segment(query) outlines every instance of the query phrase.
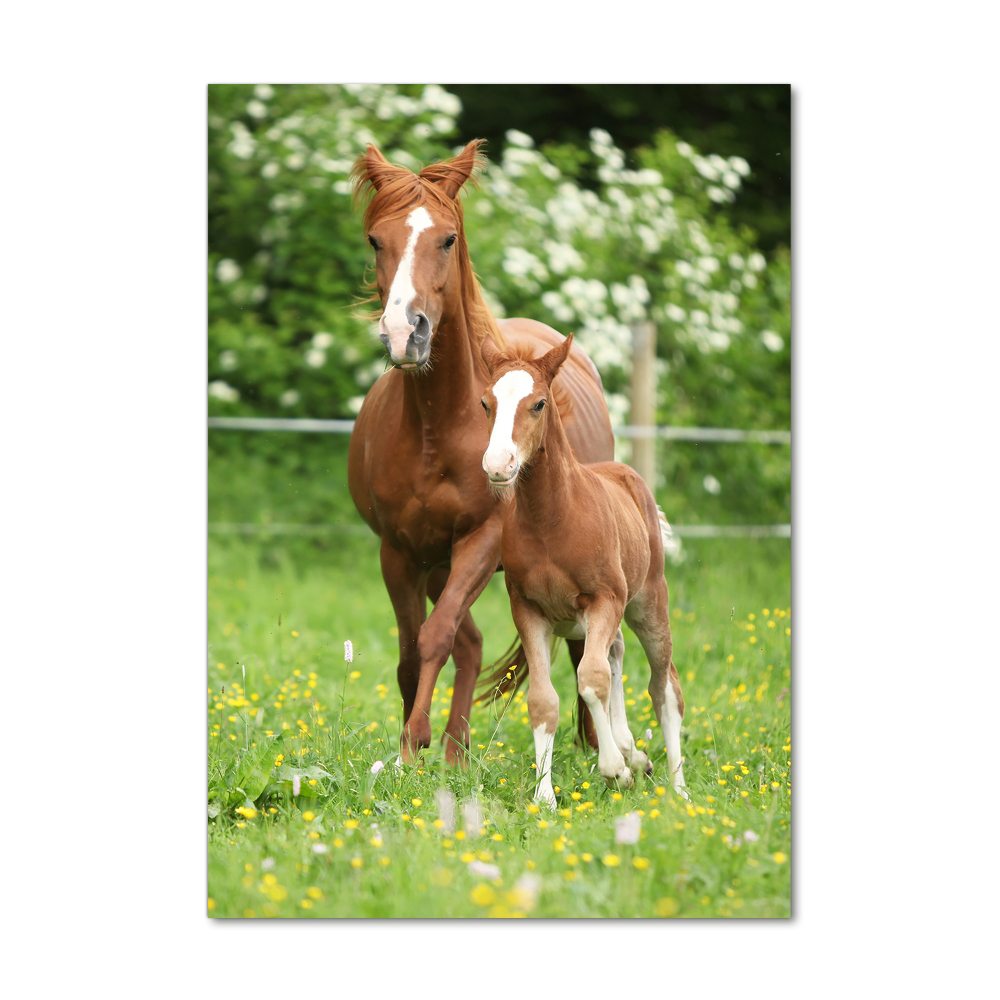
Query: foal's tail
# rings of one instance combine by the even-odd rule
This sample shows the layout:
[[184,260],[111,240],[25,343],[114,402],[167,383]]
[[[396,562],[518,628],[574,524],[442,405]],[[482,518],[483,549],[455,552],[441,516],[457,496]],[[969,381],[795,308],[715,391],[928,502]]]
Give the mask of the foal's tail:
[[503,655],[491,665],[478,682],[478,695],[475,700],[478,703],[513,694],[520,686],[528,675],[527,657],[518,638],[513,643]]
[[660,534],[665,556],[674,564],[682,562],[684,557],[680,537],[675,535],[661,508],[657,504]]

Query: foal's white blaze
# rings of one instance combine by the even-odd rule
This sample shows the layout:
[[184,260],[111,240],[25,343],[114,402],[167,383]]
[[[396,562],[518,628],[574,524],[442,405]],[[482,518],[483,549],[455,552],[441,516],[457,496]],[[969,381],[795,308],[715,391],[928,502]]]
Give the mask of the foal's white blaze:
[[540,780],[535,795],[536,799],[549,805],[553,808],[557,805],[551,779],[551,767],[555,733],[547,733],[545,724],[541,724],[533,730],[536,760],[536,772]]
[[396,357],[402,357],[405,353],[407,341],[415,327],[407,320],[406,310],[416,295],[413,283],[416,244],[420,234],[435,224],[424,206],[411,211],[406,220],[410,233],[390,288],[385,309],[379,323],[379,333],[389,336],[392,354]]
[[507,484],[516,473],[522,461],[512,437],[515,417],[519,402],[531,393],[534,378],[525,370],[521,369],[505,373],[493,387],[496,404],[495,422],[487,450],[483,459],[483,468],[494,482]]

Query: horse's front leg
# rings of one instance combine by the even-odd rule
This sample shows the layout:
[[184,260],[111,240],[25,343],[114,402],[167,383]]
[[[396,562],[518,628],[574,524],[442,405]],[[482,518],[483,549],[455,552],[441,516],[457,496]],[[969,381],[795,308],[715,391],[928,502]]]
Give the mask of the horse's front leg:
[[459,626],[493,574],[498,562],[502,518],[494,516],[478,529],[452,544],[451,568],[447,581],[431,614],[420,629],[418,644],[420,667],[416,697],[404,731],[404,739],[412,749],[429,746],[431,737],[430,708],[433,691],[442,667],[452,652]]
[[[455,669],[455,682],[449,717],[443,737],[447,763],[464,762],[470,739],[469,721],[476,683],[481,671],[483,642],[481,633],[475,624],[470,610],[462,619],[455,637],[452,653]],[[448,580],[448,569],[441,568],[432,572],[428,582],[428,595],[436,605]]]

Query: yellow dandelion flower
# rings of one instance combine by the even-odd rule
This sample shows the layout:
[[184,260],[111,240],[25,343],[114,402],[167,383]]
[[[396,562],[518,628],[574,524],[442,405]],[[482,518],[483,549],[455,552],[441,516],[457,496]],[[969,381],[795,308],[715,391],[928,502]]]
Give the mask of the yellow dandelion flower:
[[423,804],[421,798],[411,798],[411,802],[414,807],[418,807]]
[[359,821],[355,819],[350,819],[345,822],[345,828],[350,829],[357,829],[359,826]]
[[649,869],[651,861],[647,858],[641,857],[637,857],[632,860],[633,866],[637,869],[642,870]]
[[780,852],[775,852],[772,856],[774,861],[778,864],[784,864],[787,860],[787,856],[785,853],[778,851]]
[[380,857],[378,862],[380,866],[385,867],[391,864],[391,860],[388,856]]
[[470,894],[471,901],[476,905],[482,907],[490,906],[495,903],[497,899],[497,895],[494,889],[488,885],[481,883],[474,888]]
[[210,912],[216,908],[216,902],[213,898],[209,897],[207,901],[207,908]]
[[665,897],[657,900],[654,908],[654,912],[657,917],[665,918],[675,916],[679,911],[679,904],[677,900],[673,898]]
[[308,811],[303,812],[302,816],[305,821],[310,822],[315,819],[315,815],[312,811]]
[[364,862],[362,858],[357,857],[352,858],[350,863],[353,868],[358,869],[362,867]]
[[616,855],[609,853],[603,857],[602,861],[605,866],[610,867],[616,867],[620,865],[620,858]]
[[540,811],[540,807],[536,804],[529,804],[527,807],[527,812],[530,814],[538,814]]
[[504,839],[503,835],[499,833],[495,833],[491,835],[491,839],[495,841],[503,841]]
[[621,793],[615,791],[612,795],[612,799],[615,801],[621,801],[623,797]]

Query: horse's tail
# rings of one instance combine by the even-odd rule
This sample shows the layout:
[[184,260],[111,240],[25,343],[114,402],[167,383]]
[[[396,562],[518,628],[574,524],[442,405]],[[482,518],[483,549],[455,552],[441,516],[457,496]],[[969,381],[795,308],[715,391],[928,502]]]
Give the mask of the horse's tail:
[[495,698],[513,694],[528,675],[527,658],[520,640],[516,638],[506,652],[490,666],[478,682],[478,694],[475,700],[478,704]]

